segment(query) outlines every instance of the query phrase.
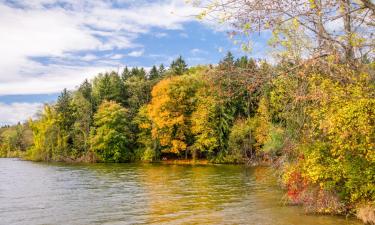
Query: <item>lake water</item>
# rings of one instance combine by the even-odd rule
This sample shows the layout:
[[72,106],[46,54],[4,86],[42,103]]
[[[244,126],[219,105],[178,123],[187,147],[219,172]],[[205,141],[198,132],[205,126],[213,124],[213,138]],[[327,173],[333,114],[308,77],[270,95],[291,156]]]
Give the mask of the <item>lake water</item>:
[[342,217],[306,215],[300,207],[284,206],[282,199],[283,194],[277,185],[269,168],[261,167],[249,168],[234,165],[200,166],[167,165],[151,164],[77,164],[37,163],[12,159],[0,159],[0,224],[25,224],[29,225],[38,224],[232,224],[287,225],[329,225],[333,224],[348,225],[360,225],[360,221],[353,219],[346,219]]

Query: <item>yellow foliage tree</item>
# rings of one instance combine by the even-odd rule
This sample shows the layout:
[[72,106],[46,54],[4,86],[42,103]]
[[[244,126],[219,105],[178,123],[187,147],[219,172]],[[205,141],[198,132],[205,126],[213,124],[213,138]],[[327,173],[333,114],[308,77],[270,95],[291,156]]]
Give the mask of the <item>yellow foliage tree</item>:
[[158,83],[152,90],[152,100],[148,106],[148,114],[153,123],[152,132],[152,138],[160,141],[161,147],[164,147],[163,152],[180,153],[187,150],[188,146],[192,145],[193,139],[191,129],[191,116],[196,106],[195,95],[199,85],[198,79],[193,75],[185,75],[183,76],[166,78]]

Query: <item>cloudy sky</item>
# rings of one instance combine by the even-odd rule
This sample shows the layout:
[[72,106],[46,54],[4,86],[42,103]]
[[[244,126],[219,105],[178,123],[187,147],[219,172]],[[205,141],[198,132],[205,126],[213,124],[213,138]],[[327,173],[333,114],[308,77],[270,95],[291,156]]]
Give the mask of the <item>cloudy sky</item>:
[[[11,124],[22,121],[34,115],[44,102],[53,102],[63,88],[73,89],[86,78],[91,78],[100,72],[122,69],[125,65],[149,67],[163,63],[168,66],[172,60],[180,54],[184,57],[189,65],[216,63],[222,58],[226,51],[230,50],[238,55],[242,53],[229,39],[225,31],[205,22],[197,21],[194,16],[199,10],[181,0],[26,0],[0,0],[0,104],[0,125]],[[262,56],[265,44],[259,41],[250,55],[257,57]]]

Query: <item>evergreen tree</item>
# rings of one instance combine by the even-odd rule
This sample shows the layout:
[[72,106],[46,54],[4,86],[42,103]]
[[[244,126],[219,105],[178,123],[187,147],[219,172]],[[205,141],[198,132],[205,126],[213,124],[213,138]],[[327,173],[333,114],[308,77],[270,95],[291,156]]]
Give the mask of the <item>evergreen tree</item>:
[[176,60],[172,61],[172,62],[170,66],[171,71],[177,75],[181,75],[185,72],[187,71],[187,65],[183,58],[181,57],[183,56],[179,56]]
[[139,70],[138,76],[142,78],[146,78],[146,74],[147,74],[144,68],[142,66]]
[[124,81],[128,79],[130,76],[131,78],[132,73],[130,71],[126,65],[121,75],[121,79]]
[[95,102],[96,106],[101,104],[102,100],[115,101],[124,105],[125,105],[126,99],[126,95],[125,90],[124,83],[116,72],[112,72],[110,73],[100,74],[96,77],[95,78],[93,82],[93,95]]
[[166,70],[165,69],[165,68],[163,64],[160,64],[158,71],[160,76],[163,76]]
[[134,67],[131,69],[130,76],[134,76],[142,78],[146,78],[146,72],[143,67],[139,68],[138,67]]
[[71,92],[70,92],[65,88],[58,97],[58,99],[55,107],[58,115],[58,122],[60,129],[61,129],[67,132],[69,131],[74,123],[75,119],[74,117],[75,109],[72,103],[72,97]]
[[156,66],[154,65],[150,71],[149,74],[149,76],[148,76],[150,80],[152,80],[158,78],[160,75],[158,70]]
[[84,98],[90,102],[92,102],[92,86],[90,82],[86,79],[85,79],[83,83],[79,86],[78,91],[79,92],[81,93]]
[[219,64],[225,67],[232,67],[234,64],[234,57],[233,55],[229,50],[226,55],[223,59]]
[[243,56],[240,58],[236,59],[235,64],[233,64],[237,67],[243,68],[247,68],[249,60],[248,60],[247,56]]

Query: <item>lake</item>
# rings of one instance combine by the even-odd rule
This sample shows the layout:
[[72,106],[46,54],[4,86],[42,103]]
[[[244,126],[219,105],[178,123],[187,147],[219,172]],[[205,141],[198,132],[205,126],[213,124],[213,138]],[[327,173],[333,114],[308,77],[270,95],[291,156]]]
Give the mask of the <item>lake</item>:
[[191,166],[187,165],[139,164],[83,164],[39,163],[23,161],[16,159],[0,159],[0,224],[107,224],[217,224],[302,225],[329,225],[333,224],[348,225],[357,225],[363,224],[356,219],[347,219],[343,217],[306,215],[300,207],[283,205],[283,193],[278,186],[271,170],[266,167],[258,167],[248,168],[244,166],[232,165]]

